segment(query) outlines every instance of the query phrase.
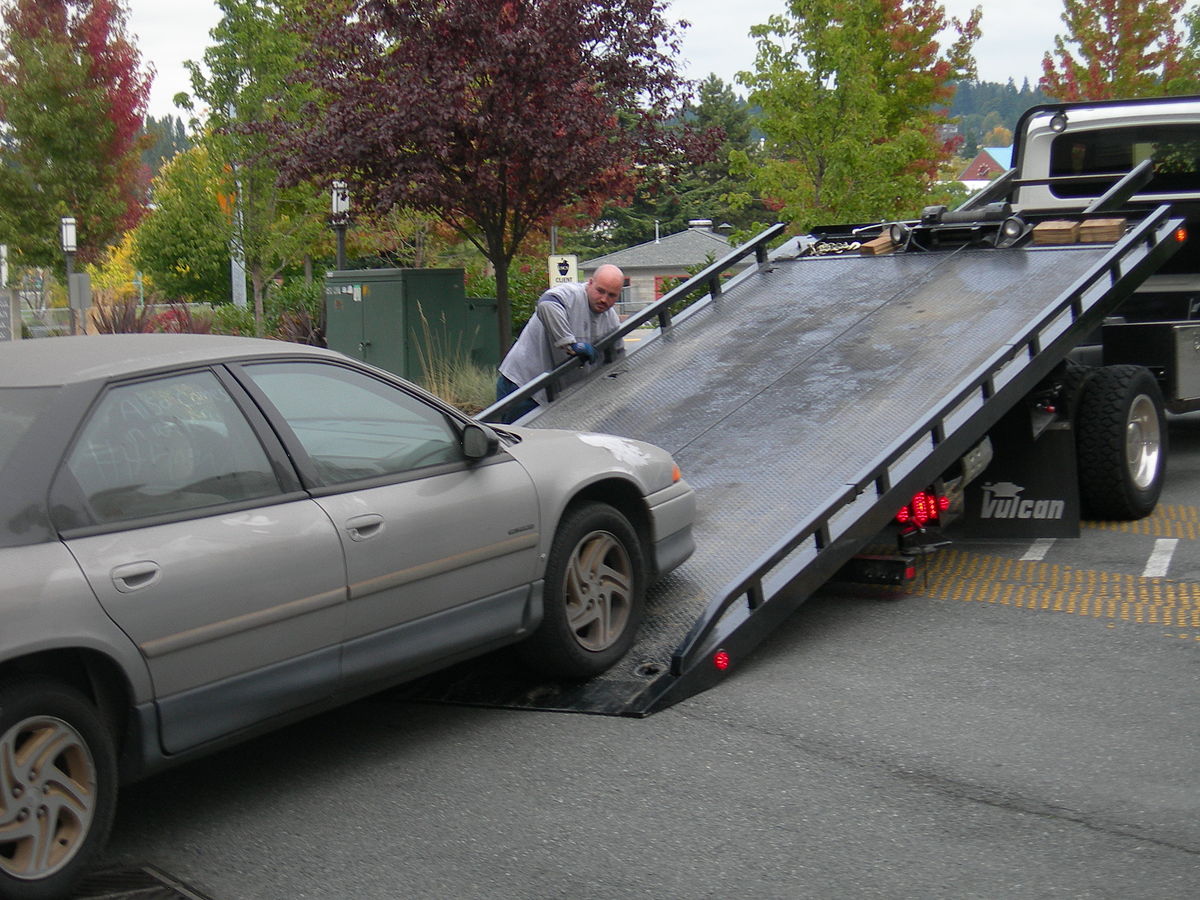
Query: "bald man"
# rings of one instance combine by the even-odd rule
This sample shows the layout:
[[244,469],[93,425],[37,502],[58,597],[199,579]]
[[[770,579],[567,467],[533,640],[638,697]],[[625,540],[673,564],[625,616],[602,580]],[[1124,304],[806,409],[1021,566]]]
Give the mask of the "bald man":
[[[567,383],[580,379],[599,362],[593,343],[617,328],[620,321],[615,307],[621,295],[625,280],[622,271],[614,265],[605,265],[598,268],[586,282],[557,285],[546,291],[539,299],[535,312],[500,365],[497,383],[497,400],[501,399],[544,372],[551,370],[570,357],[578,357],[582,364],[579,374],[563,381]],[[543,391],[503,415],[502,421],[509,424],[524,415],[540,403],[547,402]],[[616,347],[617,353],[623,352],[623,347]]]

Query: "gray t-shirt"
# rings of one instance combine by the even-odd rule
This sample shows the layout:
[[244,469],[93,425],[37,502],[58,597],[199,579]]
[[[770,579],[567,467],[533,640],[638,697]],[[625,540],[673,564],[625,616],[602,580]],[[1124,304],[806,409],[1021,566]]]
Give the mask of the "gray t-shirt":
[[[525,326],[516,342],[499,367],[500,373],[518,385],[523,385],[544,372],[555,367],[568,358],[565,348],[577,342],[593,343],[618,328],[620,320],[615,307],[596,315],[588,304],[585,283],[571,283],[553,287],[544,293],[538,301],[535,314]],[[564,385],[577,381],[598,365],[600,361],[584,366],[564,378]],[[547,402],[543,391],[534,397],[540,403]],[[617,347],[618,352],[623,352],[623,347]]]

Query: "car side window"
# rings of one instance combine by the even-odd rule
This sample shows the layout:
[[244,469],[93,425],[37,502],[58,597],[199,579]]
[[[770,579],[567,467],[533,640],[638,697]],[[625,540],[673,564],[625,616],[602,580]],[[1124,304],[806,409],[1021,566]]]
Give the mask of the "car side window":
[[200,509],[221,504],[262,498],[280,493],[280,486],[264,449],[229,394],[211,372],[197,372],[115,387],[105,394],[86,423],[65,464],[84,493],[96,522],[107,523]]
[[323,482],[337,484],[395,474],[464,460],[459,433],[443,411],[393,385],[341,366],[316,363],[295,362],[252,364],[244,369],[279,411],[313,461]]

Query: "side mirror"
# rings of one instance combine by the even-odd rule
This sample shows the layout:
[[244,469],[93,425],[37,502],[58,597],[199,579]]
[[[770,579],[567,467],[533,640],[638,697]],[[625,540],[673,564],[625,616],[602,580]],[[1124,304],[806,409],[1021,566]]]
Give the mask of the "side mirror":
[[495,452],[499,445],[499,438],[493,430],[483,425],[475,423],[469,423],[464,429],[462,436],[462,443],[464,455],[469,459],[477,460],[485,458]]

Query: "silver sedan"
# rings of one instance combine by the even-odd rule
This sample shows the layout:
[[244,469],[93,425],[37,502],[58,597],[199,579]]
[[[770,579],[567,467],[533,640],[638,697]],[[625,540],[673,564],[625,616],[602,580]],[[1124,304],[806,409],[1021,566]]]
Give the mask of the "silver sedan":
[[272,341],[182,334],[57,338],[0,345],[0,816],[0,896],[64,896],[104,846],[119,783],[345,701],[509,644],[540,677],[584,679],[612,666],[634,642],[647,585],[691,555],[695,496],[669,455],[655,446],[607,435],[488,426],[472,420],[407,382],[329,351]]

